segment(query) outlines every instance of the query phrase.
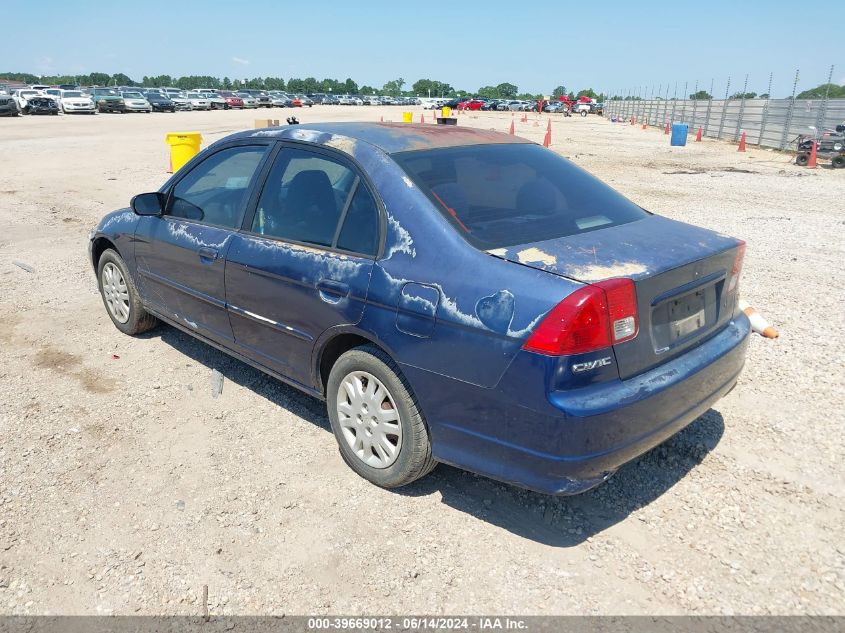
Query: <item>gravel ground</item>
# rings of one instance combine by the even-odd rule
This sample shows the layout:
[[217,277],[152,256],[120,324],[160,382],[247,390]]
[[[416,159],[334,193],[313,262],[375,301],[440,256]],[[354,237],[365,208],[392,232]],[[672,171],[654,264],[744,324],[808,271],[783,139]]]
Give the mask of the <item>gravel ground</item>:
[[[126,205],[131,194],[157,188],[166,176],[168,131],[196,129],[209,141],[246,126],[267,113],[212,112],[145,115],[0,119],[0,392],[0,614],[200,614],[202,586],[207,584],[212,614],[435,613],[604,614],[842,614],[845,601],[843,470],[843,208],[845,172],[799,169],[783,154],[708,141],[672,149],[662,131],[608,122],[597,117],[554,119],[552,146],[654,212],[742,237],[749,242],[742,285],[744,297],[781,330],[779,340],[753,338],[745,371],[736,389],[676,437],[622,469],[608,483],[582,496],[553,499],[442,466],[425,480],[393,493],[368,485],[341,462],[322,404],[166,326],[137,339],[121,335],[106,318],[86,256],[86,232],[106,211]],[[317,107],[296,113],[302,121],[400,119],[398,108]],[[507,130],[510,114],[463,114],[459,124]],[[516,133],[540,141],[546,124],[516,122]],[[219,399],[211,396],[214,369],[226,379]]]

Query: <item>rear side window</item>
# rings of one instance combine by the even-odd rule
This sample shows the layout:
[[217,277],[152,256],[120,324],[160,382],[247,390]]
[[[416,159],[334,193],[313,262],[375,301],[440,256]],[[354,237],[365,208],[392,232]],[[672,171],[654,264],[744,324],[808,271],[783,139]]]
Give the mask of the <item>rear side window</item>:
[[562,237],[630,222],[646,217],[648,213],[597,179],[556,154],[533,144],[504,144],[471,146],[399,153],[392,156],[463,236],[474,245],[485,250]]
[[379,230],[378,221],[378,211],[375,201],[367,188],[361,184],[359,184],[347,211],[337,242],[337,247],[341,249],[372,256],[377,254]]
[[[335,247],[365,254],[374,254],[378,234],[377,213],[374,220],[370,213],[375,211],[375,205],[366,188],[358,185],[359,179],[352,169],[326,155],[300,149],[286,148],[279,155],[269,175],[259,200],[251,229],[253,233],[327,247]],[[345,216],[345,220],[338,236],[338,226]]]

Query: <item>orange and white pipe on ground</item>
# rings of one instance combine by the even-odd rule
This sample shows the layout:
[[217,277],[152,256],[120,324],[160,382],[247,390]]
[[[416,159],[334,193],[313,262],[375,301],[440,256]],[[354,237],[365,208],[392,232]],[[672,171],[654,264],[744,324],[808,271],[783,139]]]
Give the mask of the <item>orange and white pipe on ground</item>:
[[770,325],[763,316],[759,313],[745,301],[741,299],[738,302],[739,307],[746,315],[749,319],[752,330],[757,333],[766,338],[772,339],[780,337],[777,329]]

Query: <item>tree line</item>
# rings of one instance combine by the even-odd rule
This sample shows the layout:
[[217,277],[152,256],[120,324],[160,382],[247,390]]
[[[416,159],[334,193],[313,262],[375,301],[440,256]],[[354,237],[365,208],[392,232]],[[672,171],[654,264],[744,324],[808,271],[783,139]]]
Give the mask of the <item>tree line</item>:
[[[822,84],[816,87],[803,91],[796,95],[796,99],[812,99],[837,98],[845,98],[845,85],[831,84]],[[728,99],[732,100],[747,99],[769,99],[770,95],[766,93],[759,94],[755,92],[737,92],[730,95]],[[714,98],[710,93],[705,90],[699,90],[689,95],[689,100],[709,100]],[[614,100],[633,101],[637,101],[644,100],[641,96],[624,95],[615,95],[610,98]],[[654,100],[664,100],[664,97],[656,96]],[[673,97],[667,100],[677,100]]]
[[[297,94],[301,93],[352,94],[391,96],[424,96],[448,98],[468,96],[478,96],[494,99],[539,99],[545,95],[518,91],[518,86],[507,82],[492,86],[482,86],[476,91],[457,89],[448,83],[430,79],[420,79],[409,85],[402,77],[387,81],[380,87],[365,84],[360,85],[350,77],[342,80],[330,78],[319,80],[314,77],[284,79],[280,77],[235,78],[191,75],[178,77],[169,75],[143,76],[139,82],[122,73],[111,74],[95,72],[84,75],[68,75],[40,76],[29,73],[0,73],[0,78],[30,84],[73,84],[87,86],[124,86],[173,87],[185,90],[204,88],[231,90],[246,89],[282,90]],[[575,99],[584,95],[601,101],[604,97],[590,88],[574,92],[561,85],[551,91],[555,98],[563,95]]]

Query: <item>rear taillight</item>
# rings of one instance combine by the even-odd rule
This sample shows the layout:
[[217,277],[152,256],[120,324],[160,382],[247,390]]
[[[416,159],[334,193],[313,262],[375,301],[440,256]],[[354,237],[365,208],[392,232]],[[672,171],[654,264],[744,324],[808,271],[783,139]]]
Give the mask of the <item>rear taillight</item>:
[[737,250],[731,273],[731,277],[729,283],[728,292],[733,292],[737,289],[746,250],[746,245],[745,241],[740,241]]
[[616,278],[581,287],[550,310],[524,343],[523,349],[542,354],[558,356],[580,354],[608,347],[634,338],[638,331],[636,291],[633,280],[625,278]]

